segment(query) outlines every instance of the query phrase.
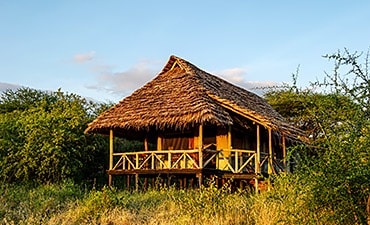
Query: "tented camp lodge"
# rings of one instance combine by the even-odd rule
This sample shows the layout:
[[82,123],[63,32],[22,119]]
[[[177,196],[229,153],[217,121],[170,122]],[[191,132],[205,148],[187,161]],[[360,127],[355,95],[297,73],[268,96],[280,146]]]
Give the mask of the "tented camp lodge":
[[[110,135],[110,156],[108,173],[110,186],[114,175],[122,175],[129,187],[132,183],[138,188],[149,184],[158,178],[172,184],[174,182],[181,187],[197,186],[202,184],[206,178],[217,177],[217,182],[232,180],[239,185],[254,184],[258,185],[258,177],[265,176],[287,170],[286,153],[286,147],[298,143],[301,131],[293,127],[261,97],[204,71],[181,58],[172,55],[164,68],[155,78],[108,110],[104,112],[88,125],[86,132]],[[118,138],[123,138],[143,142],[141,151],[114,148],[114,141]]]

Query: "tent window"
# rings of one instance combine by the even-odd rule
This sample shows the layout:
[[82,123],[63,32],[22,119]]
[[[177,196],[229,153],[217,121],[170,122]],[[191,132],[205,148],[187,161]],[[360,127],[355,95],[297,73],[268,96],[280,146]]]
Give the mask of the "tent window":
[[206,148],[211,149],[216,149],[216,139],[217,127],[209,126],[205,126],[203,132],[203,146],[209,146]]
[[194,142],[193,138],[183,137],[165,137],[163,140],[163,149],[166,150],[184,150],[193,149],[194,147]]

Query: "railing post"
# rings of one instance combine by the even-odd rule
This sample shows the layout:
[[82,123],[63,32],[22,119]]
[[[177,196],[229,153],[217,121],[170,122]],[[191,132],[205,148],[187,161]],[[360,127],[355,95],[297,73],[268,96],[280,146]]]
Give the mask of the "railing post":
[[171,169],[172,167],[172,161],[171,157],[172,157],[170,150],[168,153],[168,169]]
[[139,167],[139,154],[138,153],[134,154],[136,155],[136,158],[135,169],[138,169]]
[[121,158],[122,157],[123,170],[127,169],[126,168],[126,156],[127,158],[126,154],[122,154]]
[[239,155],[237,151],[235,151],[235,171],[237,172],[239,169]]
[[151,160],[152,163],[151,168],[154,169],[155,169],[155,154],[153,151],[151,154],[152,159]]

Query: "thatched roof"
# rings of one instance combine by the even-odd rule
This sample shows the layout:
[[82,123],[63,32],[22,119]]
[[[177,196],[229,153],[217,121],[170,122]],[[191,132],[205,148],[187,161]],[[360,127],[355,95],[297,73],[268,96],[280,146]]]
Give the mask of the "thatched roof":
[[264,126],[283,133],[294,138],[301,134],[301,132],[288,124],[282,116],[276,111],[262,98],[255,94],[234,85],[216,76],[210,74],[200,69],[188,62],[176,56],[171,56],[169,60],[161,72],[151,81],[122,100],[117,104],[100,115],[91,123],[87,127],[86,132],[97,133],[108,133],[110,129],[131,132],[148,130],[152,129],[161,130],[168,128],[177,129],[181,130],[189,127],[193,127],[198,124],[213,124],[219,126],[225,126],[233,124],[231,113],[232,112],[249,119]]

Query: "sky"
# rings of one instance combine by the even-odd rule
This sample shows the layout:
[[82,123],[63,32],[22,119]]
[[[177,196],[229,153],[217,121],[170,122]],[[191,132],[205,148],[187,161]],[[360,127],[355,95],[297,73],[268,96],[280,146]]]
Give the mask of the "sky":
[[55,91],[59,89],[104,102],[117,102],[155,77],[161,70],[172,54],[184,59],[206,71],[247,89],[292,82],[292,74],[299,68],[298,83],[303,86],[323,77],[325,71],[331,73],[334,64],[321,56],[346,48],[352,51],[367,52],[370,46],[370,1],[362,0],[353,1],[333,0],[290,1],[210,0],[189,0],[185,1],[149,0],[63,0],[57,1],[35,0],[0,0],[0,90],[22,86],[43,90]]

